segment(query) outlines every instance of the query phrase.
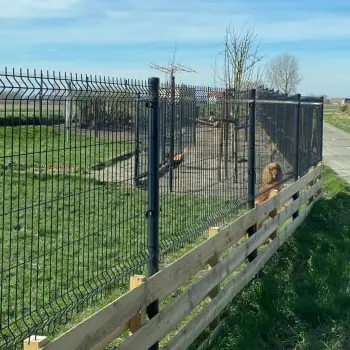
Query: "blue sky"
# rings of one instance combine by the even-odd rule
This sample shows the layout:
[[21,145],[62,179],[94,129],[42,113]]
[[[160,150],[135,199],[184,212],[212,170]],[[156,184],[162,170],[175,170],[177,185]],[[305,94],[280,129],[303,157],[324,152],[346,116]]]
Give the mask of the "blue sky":
[[150,63],[167,64],[177,41],[177,61],[198,70],[198,74],[180,74],[177,81],[199,85],[212,85],[214,81],[213,67],[220,51],[226,27],[230,24],[239,31],[243,26],[254,29],[266,60],[282,52],[291,52],[299,58],[303,80],[299,87],[300,94],[311,93],[344,96],[350,97],[350,2],[343,0],[303,0],[265,1],[257,0],[64,0],[0,0],[0,32],[3,39],[0,48],[0,71],[7,67],[51,70],[88,74],[141,79],[161,74],[147,67]]

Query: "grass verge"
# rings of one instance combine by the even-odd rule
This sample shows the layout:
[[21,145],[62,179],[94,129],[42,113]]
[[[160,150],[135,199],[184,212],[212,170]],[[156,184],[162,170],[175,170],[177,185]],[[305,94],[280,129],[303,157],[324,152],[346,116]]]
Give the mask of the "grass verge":
[[[91,307],[91,301],[98,302],[99,308],[127,290],[128,278],[132,273],[144,273],[147,256],[147,192],[141,190],[103,183],[87,179],[78,174],[72,175],[47,174],[37,175],[8,169],[3,172],[0,181],[3,194],[0,198],[0,204],[3,214],[0,221],[2,235],[0,239],[1,269],[0,273],[1,313],[0,347],[6,342],[10,342],[15,338],[18,342],[32,328],[31,334],[37,333],[34,325],[41,325],[49,320],[52,325],[64,323],[86,318],[90,311],[97,308]],[[234,207],[234,203],[218,198],[203,198],[185,195],[161,195],[162,209],[160,215],[160,241],[162,250],[171,252],[191,242],[206,230],[210,221],[223,214],[219,212]],[[56,328],[45,335],[57,335],[56,327],[51,328]],[[83,318],[76,314],[82,311]]]
[[[129,151],[132,145],[115,140],[99,139],[71,132],[67,142],[65,133],[54,127],[24,125],[15,127],[0,127],[0,136],[4,141],[0,153],[0,186],[2,190],[0,205],[2,212],[0,219],[0,327],[0,347],[13,348],[30,334],[42,334],[40,325],[48,325],[50,329],[45,328],[45,334],[51,338],[61,333],[118,297],[128,289],[128,277],[134,273],[144,273],[147,259],[147,192],[127,186],[97,182],[84,175],[94,165]],[[236,202],[220,198],[161,194],[160,239],[164,263],[170,263],[181,253],[186,252],[201,240],[200,236],[218,219],[229,216],[235,207]],[[39,168],[44,171],[30,171]]]
[[71,132],[68,135],[57,127],[35,126],[19,126],[15,127],[0,127],[0,137],[3,141],[0,151],[0,167],[7,167],[10,162],[12,167],[23,170],[30,168],[38,168],[52,170],[56,170],[63,167],[70,172],[84,171],[88,171],[97,164],[102,163],[114,158],[133,151],[133,144],[113,139],[101,139],[83,135],[79,133]]
[[347,106],[341,105],[342,106],[334,105],[324,105],[324,122],[334,126],[347,132],[350,132],[350,116],[345,113],[341,113],[343,107],[343,109]]
[[308,349],[313,350],[322,349],[350,349],[350,343],[350,287],[350,186],[336,176],[334,172],[326,167],[324,176],[325,196],[317,202],[312,212],[297,231],[270,260],[263,270],[263,276],[258,280],[253,281],[224,311],[222,317],[226,319],[223,327],[210,350],[257,349]]
[[324,122],[325,122],[333,126],[350,133],[350,117],[346,118],[347,117],[342,117],[335,115],[324,115]]

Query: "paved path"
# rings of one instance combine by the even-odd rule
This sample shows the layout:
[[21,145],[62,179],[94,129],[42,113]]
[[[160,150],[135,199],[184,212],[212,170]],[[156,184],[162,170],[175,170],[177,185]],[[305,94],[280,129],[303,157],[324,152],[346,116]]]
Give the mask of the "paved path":
[[342,178],[350,183],[350,133],[346,132],[328,124],[324,123],[323,146],[323,158],[324,164],[330,167]]

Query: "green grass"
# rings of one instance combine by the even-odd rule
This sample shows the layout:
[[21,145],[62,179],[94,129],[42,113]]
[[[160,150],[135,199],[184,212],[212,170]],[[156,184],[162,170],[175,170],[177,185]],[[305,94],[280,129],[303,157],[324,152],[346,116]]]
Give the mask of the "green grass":
[[335,173],[326,167],[324,177],[326,196],[319,200],[309,216],[297,231],[270,260],[264,268],[262,277],[250,283],[226,309],[221,317],[226,320],[223,328],[209,349],[215,350],[294,349],[307,350],[328,349],[337,350],[350,348],[350,197],[350,186],[335,175]]
[[324,122],[334,126],[347,132],[350,132],[350,117],[345,116],[337,114],[338,110],[338,105],[324,105]]
[[350,118],[340,117],[336,115],[324,115],[324,122],[325,122],[334,126],[347,132],[350,132]]
[[[0,348],[4,338],[25,335],[26,328],[38,322],[41,317],[45,320],[56,314],[67,305],[72,305],[83,295],[88,296],[97,288],[107,288],[110,281],[115,281],[121,270],[125,270],[126,255],[140,264],[141,258],[134,258],[145,245],[144,231],[146,223],[144,216],[147,206],[146,193],[104,184],[89,179],[86,175],[94,165],[110,160],[133,150],[133,145],[115,140],[94,138],[71,132],[68,141],[64,132],[55,127],[35,126],[19,126],[15,127],[0,127],[0,137],[3,141],[0,147],[0,206],[2,214],[0,218],[0,287],[0,323],[5,329],[0,336]],[[5,326],[17,320],[16,325],[12,325],[13,336]]]
[[339,107],[338,105],[325,104],[324,107],[324,114],[330,114],[334,113],[338,111]]
[[[132,145],[121,142],[94,138],[72,133],[67,144],[64,132],[52,127],[38,126],[0,127],[0,136],[4,141],[0,151],[0,187],[2,191],[0,206],[3,214],[0,218],[0,227],[2,234],[0,238],[0,308],[1,316],[0,348],[5,345],[5,341],[21,343],[24,337],[41,332],[30,328],[49,320],[55,325],[44,334],[52,338],[73,326],[118,297],[128,289],[128,276],[133,273],[145,273],[147,238],[147,192],[133,188],[99,182],[88,178],[85,173],[91,170],[91,166],[131,150]],[[163,263],[168,263],[191,248],[201,240],[208,227],[219,218],[230,220],[235,203],[221,198],[161,194],[160,239],[162,250],[167,252],[163,259]],[[76,165],[69,171],[52,172],[53,167],[63,166]],[[40,173],[34,170],[39,167],[49,169]],[[126,273],[123,280],[117,283],[124,271]],[[10,160],[13,166],[6,166]]]
[[133,144],[115,140],[101,139],[82,135],[71,131],[68,138],[66,133],[55,127],[37,126],[18,126],[16,127],[0,127],[0,137],[3,141],[0,147],[0,167],[2,167],[11,161],[17,169],[23,169],[43,167],[51,171],[63,166],[71,171],[89,171],[91,167],[100,163],[106,161],[133,150]]
[[[67,308],[87,297],[91,301],[92,294],[99,288],[104,298],[99,307],[121,294],[127,288],[128,276],[133,272],[129,269],[134,265],[136,273],[145,273],[144,266],[146,259],[147,229],[147,192],[133,188],[127,188],[111,184],[106,184],[87,179],[78,174],[68,175],[51,174],[38,175],[7,169],[0,178],[0,184],[3,194],[0,198],[0,206],[5,213],[0,222],[0,229],[3,234],[0,238],[0,254],[2,262],[1,285],[1,327],[16,321],[10,330],[20,338],[21,333],[26,335],[28,326],[59,315],[62,309],[67,314]],[[173,195],[162,195],[160,199],[162,208],[160,215],[160,240],[163,247],[175,249],[191,241],[208,227],[208,220],[233,207],[234,203],[217,198],[207,198]],[[119,279],[123,271],[128,273],[125,277],[125,283],[117,287],[114,282]],[[68,312],[75,320],[81,320],[75,309]],[[7,328],[1,336],[12,338]],[[87,317],[89,311],[83,310],[82,317]],[[57,335],[56,329],[46,335]],[[86,310],[97,310],[93,307]],[[0,334],[0,348],[2,343]]]
[[[40,117],[40,109],[38,105],[34,111],[34,107],[30,107],[27,109],[25,102],[21,108],[18,107],[12,108],[12,105],[8,105],[6,111],[4,107],[0,105],[0,118],[17,118],[22,117],[20,118],[25,118]],[[41,117],[46,117],[46,116],[50,117],[54,116],[57,117],[59,116],[64,117],[65,113],[65,106],[63,105],[59,108],[57,105],[55,108],[43,106],[41,113]]]

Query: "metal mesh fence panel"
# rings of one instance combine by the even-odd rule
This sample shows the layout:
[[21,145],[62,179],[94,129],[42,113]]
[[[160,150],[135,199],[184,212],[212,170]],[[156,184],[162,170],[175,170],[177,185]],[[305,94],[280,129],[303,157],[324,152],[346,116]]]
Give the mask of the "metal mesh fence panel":
[[[31,72],[5,72],[0,78],[1,105],[0,114],[0,156],[1,170],[0,185],[2,189],[0,223],[1,230],[0,253],[0,348],[10,348],[21,343],[24,337],[52,329],[70,319],[71,315],[90,303],[107,294],[135,271],[139,271],[147,263],[147,222],[144,215],[147,210],[147,197],[145,192],[133,187],[135,155],[135,122],[138,113],[140,131],[138,148],[142,149],[147,142],[147,131],[144,127],[148,112],[139,102],[148,98],[148,85],[144,82],[113,80],[91,77]],[[142,152],[138,163],[144,162]]]
[[[0,198],[0,348],[19,348],[24,338],[34,334],[57,334],[57,329],[86,307],[104,298],[126,290],[129,277],[135,273],[145,273],[149,257],[147,241],[148,233],[148,189],[150,170],[149,134],[150,126],[150,87],[148,82],[55,73],[6,70],[0,77],[0,184],[2,191]],[[263,88],[257,89],[252,106],[252,90],[244,91],[177,84],[160,85],[157,109],[159,139],[159,225],[160,258],[164,261],[188,243],[192,243],[210,227],[227,223],[247,209],[252,200],[249,164],[255,164],[255,196],[259,194],[264,169],[271,161],[281,165],[285,183],[301,176],[322,159],[323,100],[315,98],[282,95]],[[248,163],[253,149],[255,153],[254,163]],[[256,123],[249,125],[253,115]]]

